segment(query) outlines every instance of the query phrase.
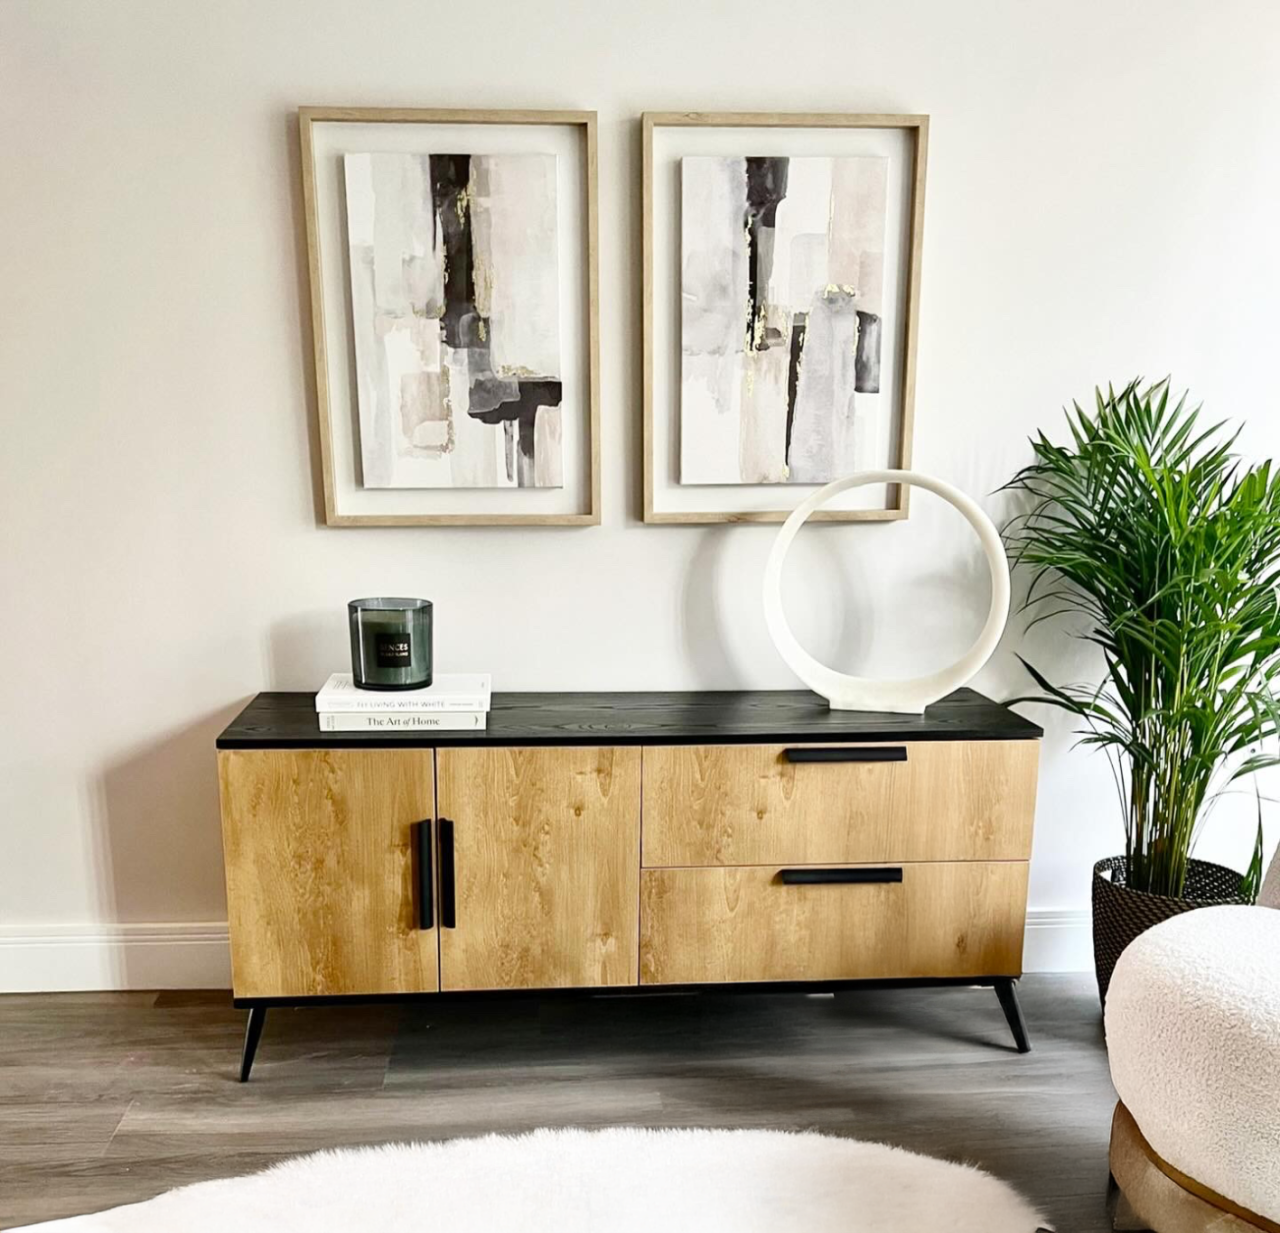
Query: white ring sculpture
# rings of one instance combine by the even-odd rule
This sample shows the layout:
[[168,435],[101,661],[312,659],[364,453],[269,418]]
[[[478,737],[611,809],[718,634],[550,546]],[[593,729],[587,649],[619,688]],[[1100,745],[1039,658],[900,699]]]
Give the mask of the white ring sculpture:
[[[886,469],[859,472],[826,485],[800,504],[783,524],[766,563],[763,592],[766,623],[774,644],[790,668],[811,689],[828,700],[831,709],[921,714],[927,706],[968,682],[981,669],[996,648],[1007,622],[1010,600],[1009,566],[999,532],[983,510],[968,496],[940,480],[916,471]],[[792,541],[811,514],[836,496],[852,488],[885,483],[916,486],[936,494],[959,511],[976,532],[986,554],[991,580],[991,606],[985,623],[974,645],[953,665],[927,676],[897,680],[879,680],[843,674],[819,662],[800,645],[786,620],[782,599],[782,569]]]

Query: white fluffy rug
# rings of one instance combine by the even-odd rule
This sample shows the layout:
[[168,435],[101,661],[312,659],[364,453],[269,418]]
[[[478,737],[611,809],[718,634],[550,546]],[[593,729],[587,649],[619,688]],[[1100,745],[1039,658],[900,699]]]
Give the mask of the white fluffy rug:
[[541,1130],[528,1135],[333,1151],[290,1160],[257,1175],[196,1184],[115,1211],[30,1227],[49,1233],[405,1233],[679,1233],[1033,1233],[1042,1222],[1033,1208],[1004,1184],[976,1169],[923,1157],[897,1148],[818,1135],[754,1131],[612,1129],[595,1132]]

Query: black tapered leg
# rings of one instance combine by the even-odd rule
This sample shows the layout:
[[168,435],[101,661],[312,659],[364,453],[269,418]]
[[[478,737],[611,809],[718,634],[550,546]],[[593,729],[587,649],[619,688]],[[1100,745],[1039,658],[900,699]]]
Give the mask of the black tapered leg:
[[1019,1053],[1026,1053],[1031,1051],[1026,1025],[1016,993],[1015,983],[1012,978],[998,978],[993,985]]
[[244,1041],[240,1073],[240,1082],[247,1082],[250,1074],[265,1022],[268,1007],[261,1005],[256,1005],[249,1008]]

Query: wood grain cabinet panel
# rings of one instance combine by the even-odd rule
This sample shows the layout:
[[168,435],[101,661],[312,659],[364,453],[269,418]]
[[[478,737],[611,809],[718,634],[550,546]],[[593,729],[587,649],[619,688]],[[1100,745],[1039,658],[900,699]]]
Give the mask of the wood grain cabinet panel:
[[439,816],[452,822],[456,925],[441,929],[441,988],[447,990],[613,986],[637,984],[641,752],[638,748],[445,748],[438,750]]
[[899,746],[804,746],[805,751],[823,748],[905,750],[905,761],[792,762],[779,745],[675,746],[645,748],[643,864],[647,867],[896,861],[1026,860],[1030,857],[1038,752],[1037,741],[911,741]]
[[416,887],[415,826],[434,815],[434,770],[431,750],[321,749],[219,752],[223,829],[234,987],[239,998],[429,992],[438,990],[437,930],[423,927]]
[[642,874],[641,983],[646,984],[840,980],[1020,975],[1028,865],[1022,861],[902,864],[900,882],[787,885],[776,867],[716,867],[645,870]]

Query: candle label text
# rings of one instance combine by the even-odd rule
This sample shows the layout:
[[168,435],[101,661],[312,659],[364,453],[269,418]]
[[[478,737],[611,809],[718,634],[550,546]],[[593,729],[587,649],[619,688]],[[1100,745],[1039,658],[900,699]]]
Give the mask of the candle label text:
[[376,652],[377,666],[381,668],[409,668],[411,664],[411,638],[409,634],[401,633],[389,634],[380,632],[376,637]]

